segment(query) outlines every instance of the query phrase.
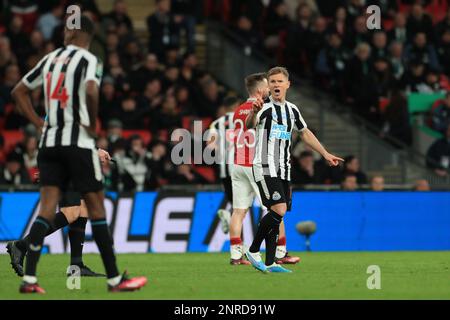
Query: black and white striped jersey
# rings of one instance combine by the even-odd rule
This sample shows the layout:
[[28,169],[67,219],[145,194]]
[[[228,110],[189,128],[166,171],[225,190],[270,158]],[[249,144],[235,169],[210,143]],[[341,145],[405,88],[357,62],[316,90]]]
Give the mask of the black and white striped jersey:
[[278,177],[284,180],[290,181],[291,177],[291,155],[290,151],[292,130],[296,130],[301,131],[308,128],[298,108],[293,104],[287,101],[282,104],[273,100],[272,97],[266,102],[258,113],[256,119],[256,149],[253,164],[253,171],[254,177],[257,182],[263,180],[265,176]]
[[233,122],[234,112],[229,112],[212,122],[210,126],[210,132],[208,141],[213,134],[217,139],[216,143],[218,147],[216,150],[216,159],[219,159],[220,178],[227,178],[231,176],[231,174],[234,162],[234,142],[233,138],[234,130],[234,124]]
[[68,45],[52,52],[47,55],[30,71],[23,77],[22,82],[30,89],[34,89],[42,85],[45,98],[46,119],[39,147],[70,146],[76,146],[90,149],[95,147],[95,140],[89,136],[83,126],[90,126],[90,121],[86,101],[86,82],[91,80],[100,85],[102,74],[102,63],[90,52],[82,48],[72,45]]

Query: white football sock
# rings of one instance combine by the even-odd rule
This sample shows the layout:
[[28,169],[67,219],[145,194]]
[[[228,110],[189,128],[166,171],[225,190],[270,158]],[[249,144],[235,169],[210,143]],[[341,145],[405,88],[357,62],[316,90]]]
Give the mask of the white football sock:
[[243,253],[243,249],[242,245],[231,245],[230,247],[230,251],[231,259],[237,260],[242,258]]
[[36,284],[37,282],[37,277],[35,276],[30,276],[24,275],[23,277],[23,281],[30,284]]
[[281,259],[285,257],[287,252],[286,246],[277,246],[276,251],[276,255],[274,256],[278,259]]
[[113,278],[107,279],[107,283],[112,286],[115,286],[120,283],[120,282],[122,278],[122,277],[123,276],[119,275]]

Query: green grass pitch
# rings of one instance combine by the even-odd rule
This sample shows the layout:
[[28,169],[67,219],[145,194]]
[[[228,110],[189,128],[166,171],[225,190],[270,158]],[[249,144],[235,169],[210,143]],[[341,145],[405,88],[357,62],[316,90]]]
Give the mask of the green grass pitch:
[[[10,268],[8,255],[0,255],[0,299],[184,299],[350,299],[450,299],[450,252],[341,252],[337,253],[321,252],[305,253],[307,252],[293,253],[303,258],[299,264],[287,267],[295,271],[291,274],[261,274],[249,266],[232,266],[228,264],[228,253],[148,254],[118,254],[119,266],[121,270],[127,269],[133,275],[146,275],[150,281],[140,292],[107,294],[104,278],[82,278],[80,290],[67,290],[65,272],[69,259],[68,255],[43,255],[38,266],[39,282],[47,291],[47,295],[20,295],[17,290],[21,280]],[[381,272],[381,290],[369,290],[366,285],[368,277],[367,271],[368,265],[379,265]],[[85,263],[96,271],[104,271],[99,255],[85,255]]]

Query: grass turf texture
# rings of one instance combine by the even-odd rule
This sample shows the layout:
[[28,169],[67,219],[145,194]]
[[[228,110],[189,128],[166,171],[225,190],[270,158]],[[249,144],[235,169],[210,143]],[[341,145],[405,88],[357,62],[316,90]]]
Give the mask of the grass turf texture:
[[[118,254],[119,269],[128,269],[132,275],[144,275],[148,277],[149,283],[138,292],[128,293],[107,293],[105,278],[81,278],[81,290],[67,290],[65,272],[69,259],[68,255],[43,255],[38,266],[39,282],[47,292],[46,296],[18,294],[18,287],[21,280],[10,268],[8,255],[0,255],[0,299],[236,299],[450,299],[450,252],[396,252],[308,253],[296,253],[303,259],[298,265],[286,266],[295,272],[288,274],[261,274],[249,266],[232,266],[228,264],[228,254],[199,253],[177,254]],[[381,270],[381,290],[368,290],[366,284],[369,276],[366,272],[369,265],[378,265]],[[85,255],[85,263],[95,271],[103,272],[103,268],[99,255]]]

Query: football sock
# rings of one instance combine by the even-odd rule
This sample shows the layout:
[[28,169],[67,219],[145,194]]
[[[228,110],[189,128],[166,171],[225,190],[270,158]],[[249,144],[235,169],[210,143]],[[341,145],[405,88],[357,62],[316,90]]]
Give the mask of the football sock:
[[[45,235],[45,237],[62,228],[68,225],[69,224],[66,217],[65,216],[62,212],[57,212],[59,213],[56,213],[54,218],[53,223],[50,224],[48,229]],[[16,242],[17,247],[21,250],[21,251],[26,252],[28,248],[28,244],[30,240],[31,229],[30,232],[27,236],[20,240]]]
[[[262,242],[269,233],[273,228],[278,228],[282,220],[282,216],[271,210],[263,217],[258,225],[258,228],[252,244],[249,249],[250,252],[254,253],[259,251]],[[278,235],[278,231],[276,234]],[[267,242],[266,245],[267,247]]]
[[115,285],[119,284],[122,279],[122,276],[120,275],[117,276],[112,278],[108,278],[107,281],[108,284],[112,286],[117,286]]
[[278,241],[277,242],[277,246],[286,246],[286,237],[279,237]]
[[42,246],[45,236],[47,232],[50,227],[50,222],[45,218],[38,216],[34,222],[30,230],[29,237],[28,252],[27,256],[26,263],[25,275],[30,276],[36,276],[36,268],[41,252]]
[[265,238],[266,248],[266,260],[265,262],[266,266],[272,265],[274,263],[276,251],[277,243],[279,232],[279,227],[274,227],[276,228],[272,228],[266,236]]
[[241,245],[242,243],[242,241],[240,237],[233,237],[235,238],[230,238],[230,244],[233,245]]
[[93,235],[95,241],[99,249],[106,272],[108,279],[118,277],[119,273],[117,268],[115,255],[113,247],[113,243],[109,228],[105,218],[101,219],[91,220]]
[[276,252],[275,256],[277,259],[281,259],[285,257],[287,253],[286,244],[286,237],[279,237],[278,241],[277,242]]
[[82,255],[83,248],[85,237],[85,230],[87,221],[87,217],[80,217],[69,225],[69,230],[68,234],[70,243],[71,253],[71,265],[76,265],[80,267],[83,266]]
[[234,237],[230,239],[230,251],[231,259],[237,260],[242,258],[242,241],[240,237]]

